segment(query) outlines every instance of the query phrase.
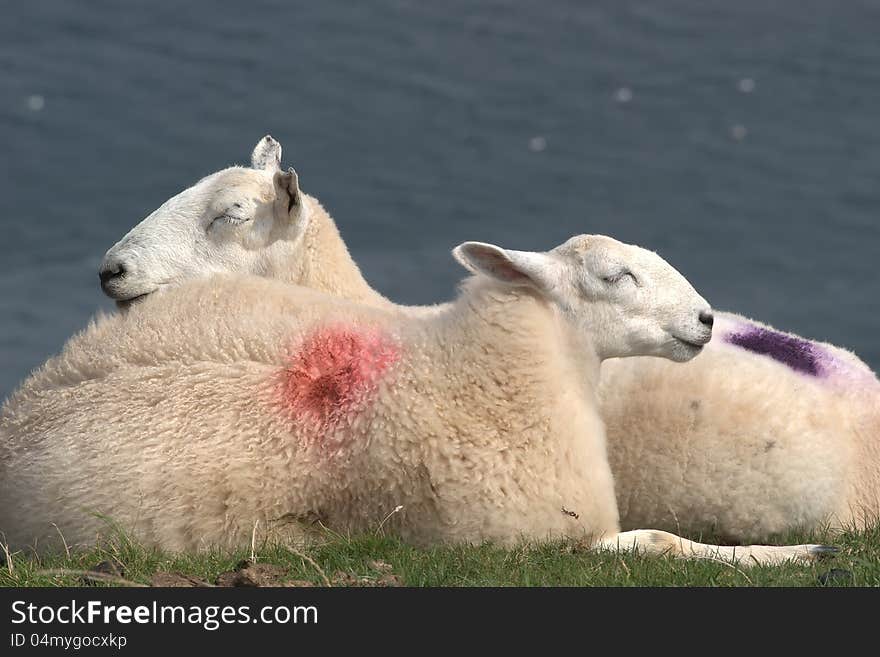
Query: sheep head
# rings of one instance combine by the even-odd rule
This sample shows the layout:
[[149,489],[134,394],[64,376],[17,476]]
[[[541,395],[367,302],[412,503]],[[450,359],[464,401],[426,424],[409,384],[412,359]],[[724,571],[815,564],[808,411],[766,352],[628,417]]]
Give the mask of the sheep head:
[[253,151],[251,168],[233,167],[215,172],[168,200],[131,230],[107,252],[100,267],[99,274],[103,291],[124,307],[154,292],[189,279],[225,272],[264,274],[270,263],[298,246],[309,220],[309,201],[300,189],[297,175],[293,170],[281,171],[281,145],[269,135],[258,142]]
[[697,355],[711,338],[713,318],[710,306],[682,275],[656,253],[600,235],[579,235],[548,252],[515,251],[480,242],[466,242],[452,251],[458,261],[471,271],[491,278],[502,285],[529,288],[555,306],[566,322],[580,334],[588,335],[600,359],[628,356],[658,356],[684,362]]

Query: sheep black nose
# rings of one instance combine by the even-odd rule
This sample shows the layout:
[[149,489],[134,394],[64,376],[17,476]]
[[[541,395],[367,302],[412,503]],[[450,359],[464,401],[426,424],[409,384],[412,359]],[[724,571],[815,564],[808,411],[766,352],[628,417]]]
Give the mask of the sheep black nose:
[[99,276],[102,287],[114,279],[121,277],[126,273],[126,269],[122,263],[118,262],[114,262],[103,265],[99,272]]
[[706,326],[711,328],[714,323],[714,314],[710,311],[701,311],[699,314],[699,321]]

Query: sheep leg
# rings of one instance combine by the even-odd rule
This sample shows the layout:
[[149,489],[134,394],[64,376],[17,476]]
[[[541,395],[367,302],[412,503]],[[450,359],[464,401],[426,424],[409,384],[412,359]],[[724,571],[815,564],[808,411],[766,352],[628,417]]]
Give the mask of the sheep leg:
[[779,564],[791,560],[809,564],[821,557],[835,553],[837,549],[829,546],[807,544],[783,546],[756,545],[744,546],[722,546],[699,543],[661,530],[633,530],[615,534],[602,539],[594,545],[595,549],[633,552],[640,551],[650,554],[671,554],[680,558],[701,559],[715,559],[743,566]]

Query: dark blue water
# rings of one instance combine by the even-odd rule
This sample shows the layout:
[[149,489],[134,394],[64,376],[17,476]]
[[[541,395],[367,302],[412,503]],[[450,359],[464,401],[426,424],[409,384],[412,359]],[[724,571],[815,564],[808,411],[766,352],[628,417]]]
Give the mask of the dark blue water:
[[286,162],[297,167],[304,188],[323,199],[372,284],[399,302],[430,302],[450,297],[462,273],[447,252],[461,240],[477,239],[528,250],[550,248],[575,233],[600,232],[656,249],[683,272],[716,307],[742,312],[785,329],[850,347],[875,367],[880,366],[880,272],[880,2],[648,0],[593,3],[569,1],[423,2],[131,2],[4,2],[0,26],[0,398],[107,303],[100,294],[96,269],[105,249],[159,204],[206,173],[247,159],[255,140],[269,132],[283,142]]

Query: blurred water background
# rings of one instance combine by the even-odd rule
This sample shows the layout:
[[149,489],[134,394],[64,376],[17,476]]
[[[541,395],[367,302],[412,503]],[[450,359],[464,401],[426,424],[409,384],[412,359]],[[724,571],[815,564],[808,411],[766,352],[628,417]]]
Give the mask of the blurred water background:
[[3,3],[0,33],[0,399],[101,308],[112,308],[98,289],[97,265],[108,247],[162,202],[203,175],[233,163],[245,163],[256,140],[269,132],[284,144],[285,163],[297,167],[304,189],[324,200],[371,284],[400,303],[432,302],[449,298],[463,273],[448,255],[453,245],[470,238],[525,249],[548,249],[575,233],[600,232],[655,249],[680,269],[714,305],[853,349],[876,369],[880,363],[877,248],[880,244],[880,2],[798,0],[721,2],[701,0],[580,2],[576,0],[301,2],[287,0],[155,2],[47,1]]

